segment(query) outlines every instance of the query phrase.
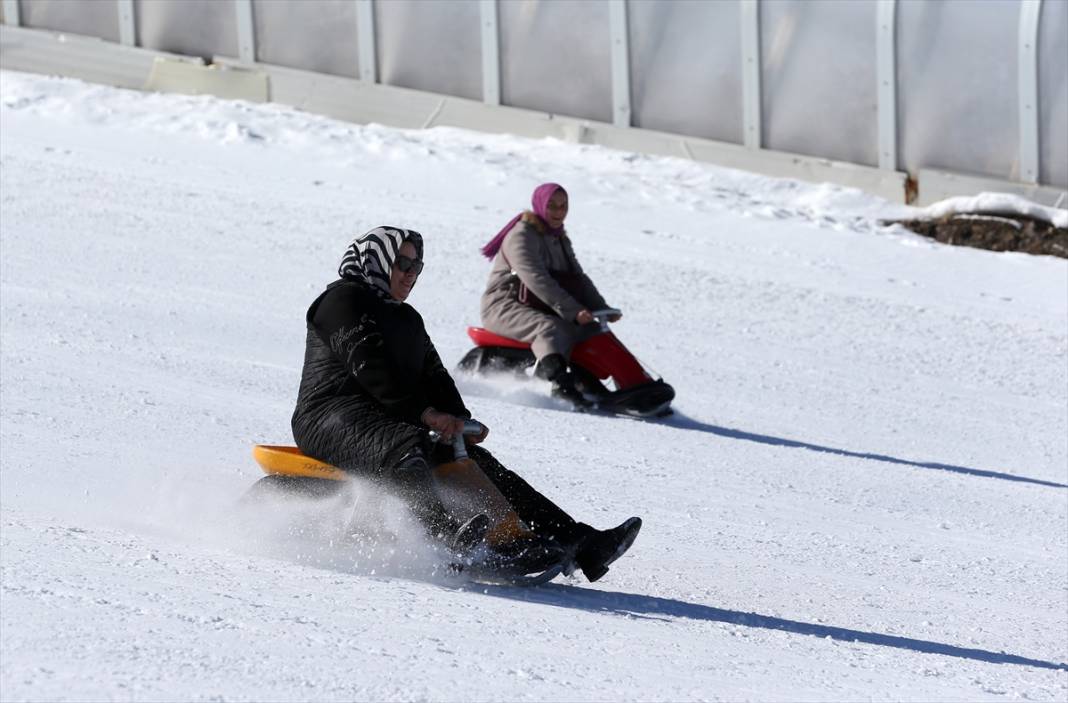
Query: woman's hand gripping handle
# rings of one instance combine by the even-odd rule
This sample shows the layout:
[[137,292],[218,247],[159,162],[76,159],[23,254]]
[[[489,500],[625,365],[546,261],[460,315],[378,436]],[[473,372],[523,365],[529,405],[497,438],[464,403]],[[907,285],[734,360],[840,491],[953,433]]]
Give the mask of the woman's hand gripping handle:
[[468,443],[477,444],[483,441],[488,435],[489,430],[484,424],[475,420],[467,420],[429,407],[421,414],[421,420],[431,431],[437,437],[444,441],[452,441],[454,437],[464,436]]

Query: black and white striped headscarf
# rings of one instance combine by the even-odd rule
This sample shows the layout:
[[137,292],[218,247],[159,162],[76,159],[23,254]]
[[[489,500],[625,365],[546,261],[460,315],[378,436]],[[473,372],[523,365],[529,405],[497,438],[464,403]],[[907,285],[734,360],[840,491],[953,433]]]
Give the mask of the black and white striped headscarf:
[[384,299],[392,300],[390,289],[390,276],[392,267],[400,248],[404,242],[411,242],[415,247],[418,259],[423,260],[423,242],[421,234],[413,230],[408,230],[394,227],[380,226],[358,237],[352,242],[342,258],[338,271],[342,278],[361,280],[367,283]]

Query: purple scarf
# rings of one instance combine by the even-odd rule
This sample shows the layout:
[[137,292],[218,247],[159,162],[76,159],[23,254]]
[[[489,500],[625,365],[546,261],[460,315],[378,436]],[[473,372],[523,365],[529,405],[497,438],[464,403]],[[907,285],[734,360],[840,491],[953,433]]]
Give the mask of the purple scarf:
[[[534,213],[546,224],[546,228],[550,235],[561,236],[564,231],[563,227],[555,229],[549,228],[547,224],[546,208],[549,200],[558,189],[566,194],[566,190],[557,183],[545,183],[535,189],[532,196],[532,208]],[[485,257],[492,260],[502,245],[505,237],[522,217],[522,212],[510,220],[481,250]]]

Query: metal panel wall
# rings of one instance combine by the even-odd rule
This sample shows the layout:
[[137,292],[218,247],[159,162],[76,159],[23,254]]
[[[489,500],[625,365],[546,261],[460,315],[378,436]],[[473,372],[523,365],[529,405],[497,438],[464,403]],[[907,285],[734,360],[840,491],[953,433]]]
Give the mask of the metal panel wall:
[[304,0],[300,2],[279,2],[275,0],[253,0],[253,11],[258,61],[294,68],[354,78],[358,76],[358,61],[356,39],[356,9],[352,0]]
[[1043,2],[1039,30],[1038,56],[1039,112],[1040,181],[1062,187],[1068,187],[1068,3],[1058,0],[1047,0]]
[[473,99],[483,99],[481,51],[480,8],[477,0],[389,0],[375,2],[375,23],[379,78],[382,83]]
[[[201,57],[208,59],[214,55],[238,57],[238,49],[235,6],[232,0],[136,0],[135,15],[140,47]],[[303,38],[293,37],[294,41],[304,43]]]
[[[1068,187],[1068,1],[1055,0],[775,0],[1,0],[6,22],[206,58],[218,55],[262,62],[586,119],[911,172],[932,168],[1008,180],[1035,179],[1054,186]],[[499,48],[499,82],[492,55]],[[1034,20],[1039,16],[1036,54]]]
[[954,2],[901,2],[898,7],[899,165],[914,174],[921,168],[939,168],[1000,178],[1018,179],[1018,29],[1020,4],[1012,0],[958,0]]
[[876,52],[876,4],[871,0],[809,0],[802,2],[787,0],[765,0],[760,3],[761,43],[762,147],[870,165],[878,165],[878,142]]
[[740,9],[737,2],[693,2],[689,0],[633,0],[628,3],[633,126],[742,144],[741,75],[740,45],[738,33]]
[[118,5],[111,0],[91,2],[80,0],[21,0],[19,7],[21,25],[27,27],[54,30],[98,37],[115,42],[119,42]]
[[609,11],[607,3],[584,0],[510,0],[499,3],[502,102],[508,105],[612,123],[611,65],[610,58]]

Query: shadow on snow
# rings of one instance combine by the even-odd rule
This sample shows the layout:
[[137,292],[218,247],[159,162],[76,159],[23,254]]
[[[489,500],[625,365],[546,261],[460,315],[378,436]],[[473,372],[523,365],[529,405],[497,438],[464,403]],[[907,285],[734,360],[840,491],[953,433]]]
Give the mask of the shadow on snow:
[[[925,462],[913,461],[881,454],[853,451],[724,427],[702,422],[677,413],[672,416],[662,419],[650,419],[646,421],[679,429],[704,432],[731,439],[744,440],[774,446],[806,449],[812,451],[915,467],[1058,488],[1068,488],[1068,484],[1006,473],[935,462]],[[461,383],[463,391],[521,405],[572,413],[565,403],[529,388],[529,379],[516,379],[512,377],[482,378],[466,374]],[[642,421],[636,417],[627,419]]]
[[737,439],[775,446],[798,448],[850,457],[880,461],[894,464],[946,471],[976,476],[1061,488],[1068,488],[1068,484],[999,472],[933,462],[917,462],[880,454],[859,452],[818,445],[794,440],[748,432],[704,423],[678,414],[665,420],[663,424],[681,429],[704,432],[731,439]]
[[551,584],[533,589],[482,586],[476,587],[488,595],[521,601],[647,619],[680,618],[780,631],[845,642],[869,644],[929,654],[949,656],[996,664],[1010,664],[1055,670],[1068,671],[1068,664],[1029,658],[1006,653],[965,647],[889,634],[882,634],[718,608],[673,599],[590,589],[560,584]]

